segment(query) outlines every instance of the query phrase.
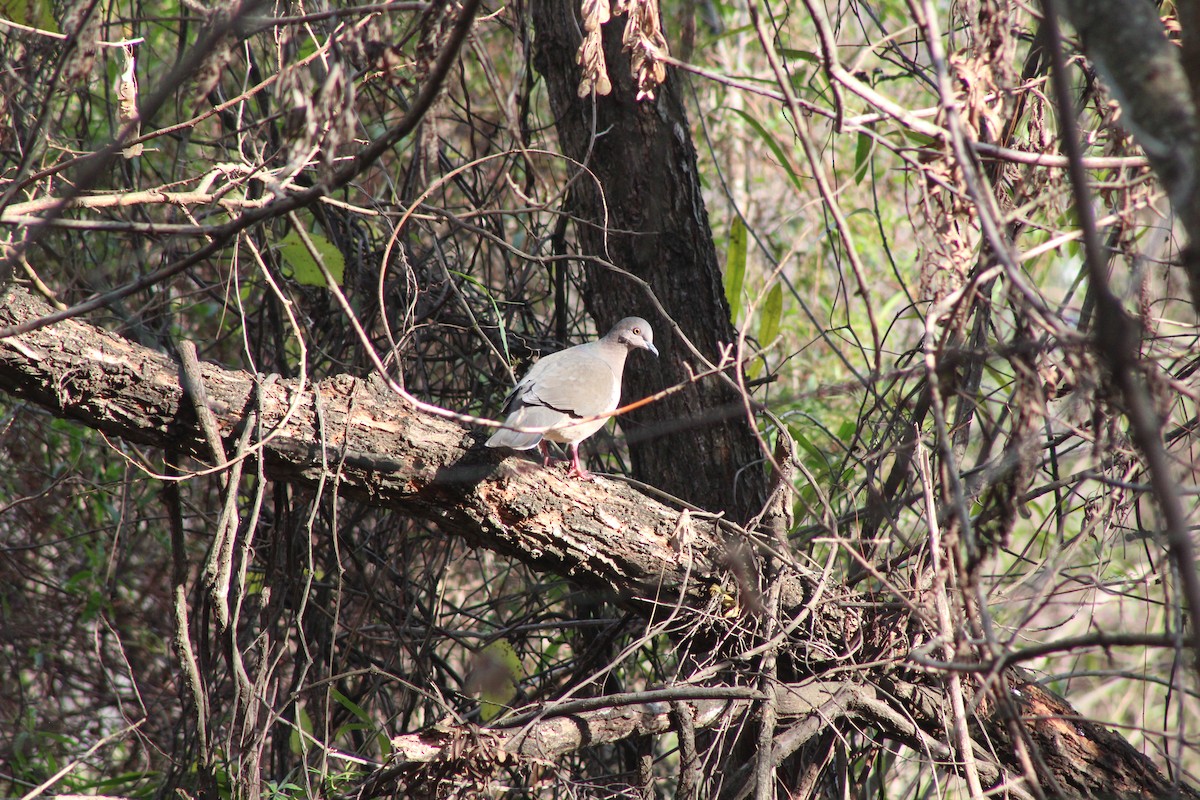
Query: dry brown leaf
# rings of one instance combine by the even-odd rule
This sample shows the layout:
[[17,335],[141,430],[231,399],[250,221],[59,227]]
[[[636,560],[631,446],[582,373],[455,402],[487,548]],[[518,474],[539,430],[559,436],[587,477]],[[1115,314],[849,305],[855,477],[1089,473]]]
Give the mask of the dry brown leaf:
[[[136,61],[132,45],[127,45],[122,48],[125,65],[116,82],[116,92],[118,100],[117,112],[118,118],[122,125],[130,125],[129,139],[140,136],[140,125],[138,111],[138,84],[136,76]],[[122,153],[125,158],[135,158],[142,154],[144,145],[134,144],[123,148]]]
[[608,0],[582,0],[581,13],[584,30],[589,33],[600,30],[601,26],[609,21],[612,15]]
[[628,13],[629,17],[623,37],[623,49],[631,54],[631,73],[637,85],[637,100],[654,99],[656,89],[666,80],[666,69],[662,59],[670,52],[659,23],[659,10],[657,0],[610,0],[582,0],[581,12],[585,36],[577,54],[577,63],[583,68],[577,95],[582,98],[593,92],[599,95],[608,95],[612,89],[602,48],[601,26],[615,16]]
[[608,95],[611,91],[611,83],[607,73],[607,68],[602,46],[601,31],[597,29],[587,33],[577,55],[577,62],[582,68],[582,74],[578,91],[578,95],[581,99],[593,91],[599,95]]

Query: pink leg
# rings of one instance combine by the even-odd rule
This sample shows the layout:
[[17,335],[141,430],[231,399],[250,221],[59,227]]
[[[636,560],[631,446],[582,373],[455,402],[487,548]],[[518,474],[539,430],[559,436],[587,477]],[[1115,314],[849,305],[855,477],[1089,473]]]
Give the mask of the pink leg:
[[571,466],[568,472],[568,477],[575,477],[586,480],[591,480],[592,476],[584,469],[579,460],[578,447],[578,443],[574,443],[570,445],[571,453]]
[[543,457],[543,467],[549,467],[553,460],[548,442],[544,439],[539,442],[539,449]]

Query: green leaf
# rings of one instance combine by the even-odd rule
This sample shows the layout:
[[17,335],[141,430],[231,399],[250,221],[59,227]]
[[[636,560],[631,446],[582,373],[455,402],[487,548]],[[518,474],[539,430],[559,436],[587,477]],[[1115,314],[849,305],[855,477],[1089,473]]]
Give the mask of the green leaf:
[[825,454],[804,434],[798,426],[790,424],[789,429],[793,439],[801,449],[807,453],[811,460],[818,462],[824,462],[825,458]]
[[365,724],[369,725],[373,725],[374,721],[368,713],[358,704],[353,701],[341,692],[334,688],[331,688],[331,695],[336,702]]
[[726,29],[720,33],[705,40],[705,44],[710,46],[724,40],[735,39],[744,34],[754,34],[754,29],[752,25],[747,24]]
[[480,714],[483,721],[487,723],[503,712],[517,695],[517,681],[524,675],[521,661],[511,644],[506,639],[500,639],[491,643],[480,653],[475,668],[479,673],[476,677],[480,686]]
[[867,173],[870,163],[869,158],[874,148],[874,142],[872,138],[864,133],[859,133],[858,137],[855,157],[854,178],[856,184],[860,184]]
[[295,724],[291,731],[289,739],[289,749],[293,755],[302,755],[308,752],[309,742],[312,738],[313,725],[312,720],[304,707],[297,705]]
[[803,186],[801,177],[796,171],[782,146],[775,139],[760,122],[741,109],[732,109],[749,125],[756,131],[776,157],[780,164],[784,167],[792,181],[798,190],[803,191]]
[[0,0],[0,16],[20,24],[55,33],[61,32],[54,17],[52,3],[48,0]]
[[783,304],[783,288],[781,282],[776,282],[769,292],[763,305],[759,324],[758,339],[761,347],[768,347],[779,336]]
[[815,64],[820,64],[820,57],[814,52],[807,50],[801,50],[790,48],[779,48],[779,52],[787,58],[804,61]]
[[[766,348],[772,343],[779,334],[783,302],[782,285],[777,281],[769,291],[760,312],[757,338],[761,347]],[[761,357],[754,360],[746,369],[746,373],[749,378],[757,378],[764,368],[764,362]]]
[[339,728],[338,734],[358,730],[362,730],[371,733],[375,733],[377,742],[385,756],[390,755],[391,751],[391,743],[389,737],[381,731],[380,725],[366,710],[336,689],[331,689],[331,694],[334,700],[359,720],[361,724],[345,724]]
[[[323,273],[297,231],[291,230],[279,243],[278,247],[285,266],[285,273],[300,284],[314,286],[328,286],[327,282]],[[342,285],[344,277],[344,258],[340,251],[326,238],[319,234],[309,233],[309,238],[324,264],[338,285]]]
[[747,230],[743,219],[739,216],[734,216],[729,235],[724,284],[725,293],[731,312],[731,321],[736,325],[741,312],[742,297],[747,259]]
[[919,146],[927,147],[936,144],[938,140],[928,135],[907,129],[901,129],[902,135],[911,142]]
[[856,216],[864,216],[871,220],[878,220],[878,212],[872,209],[864,207],[860,207],[846,214],[846,218],[850,219]]

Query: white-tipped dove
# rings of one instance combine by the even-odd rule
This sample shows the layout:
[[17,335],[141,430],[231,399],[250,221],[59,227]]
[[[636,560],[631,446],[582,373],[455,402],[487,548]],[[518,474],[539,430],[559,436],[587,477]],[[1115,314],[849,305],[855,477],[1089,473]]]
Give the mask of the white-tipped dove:
[[[571,467],[567,475],[583,478],[590,477],[579,461],[578,444],[602,428],[608,418],[575,421],[614,411],[620,402],[622,376],[627,355],[631,349],[645,349],[658,356],[650,326],[643,318],[629,317],[620,321],[602,338],[542,357],[525,375],[505,401],[506,428],[499,430],[486,441],[487,446],[526,450],[540,445],[545,465],[549,465],[550,457],[546,440],[569,445],[571,453]],[[539,429],[529,432],[508,429]]]

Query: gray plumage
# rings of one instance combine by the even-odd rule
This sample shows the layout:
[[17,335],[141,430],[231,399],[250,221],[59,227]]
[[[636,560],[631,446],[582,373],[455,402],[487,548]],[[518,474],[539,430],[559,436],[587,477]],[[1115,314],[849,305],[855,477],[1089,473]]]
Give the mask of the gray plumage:
[[[633,349],[644,349],[658,356],[650,326],[643,318],[629,317],[620,321],[602,338],[542,357],[523,377],[505,401],[506,428],[500,429],[487,440],[487,446],[526,450],[539,445],[548,465],[549,455],[545,440],[569,445],[572,458],[571,475],[588,477],[579,461],[578,444],[605,426],[607,418],[579,422],[575,421],[616,410],[620,401],[622,376],[627,355]],[[537,432],[508,429],[546,429]]]

